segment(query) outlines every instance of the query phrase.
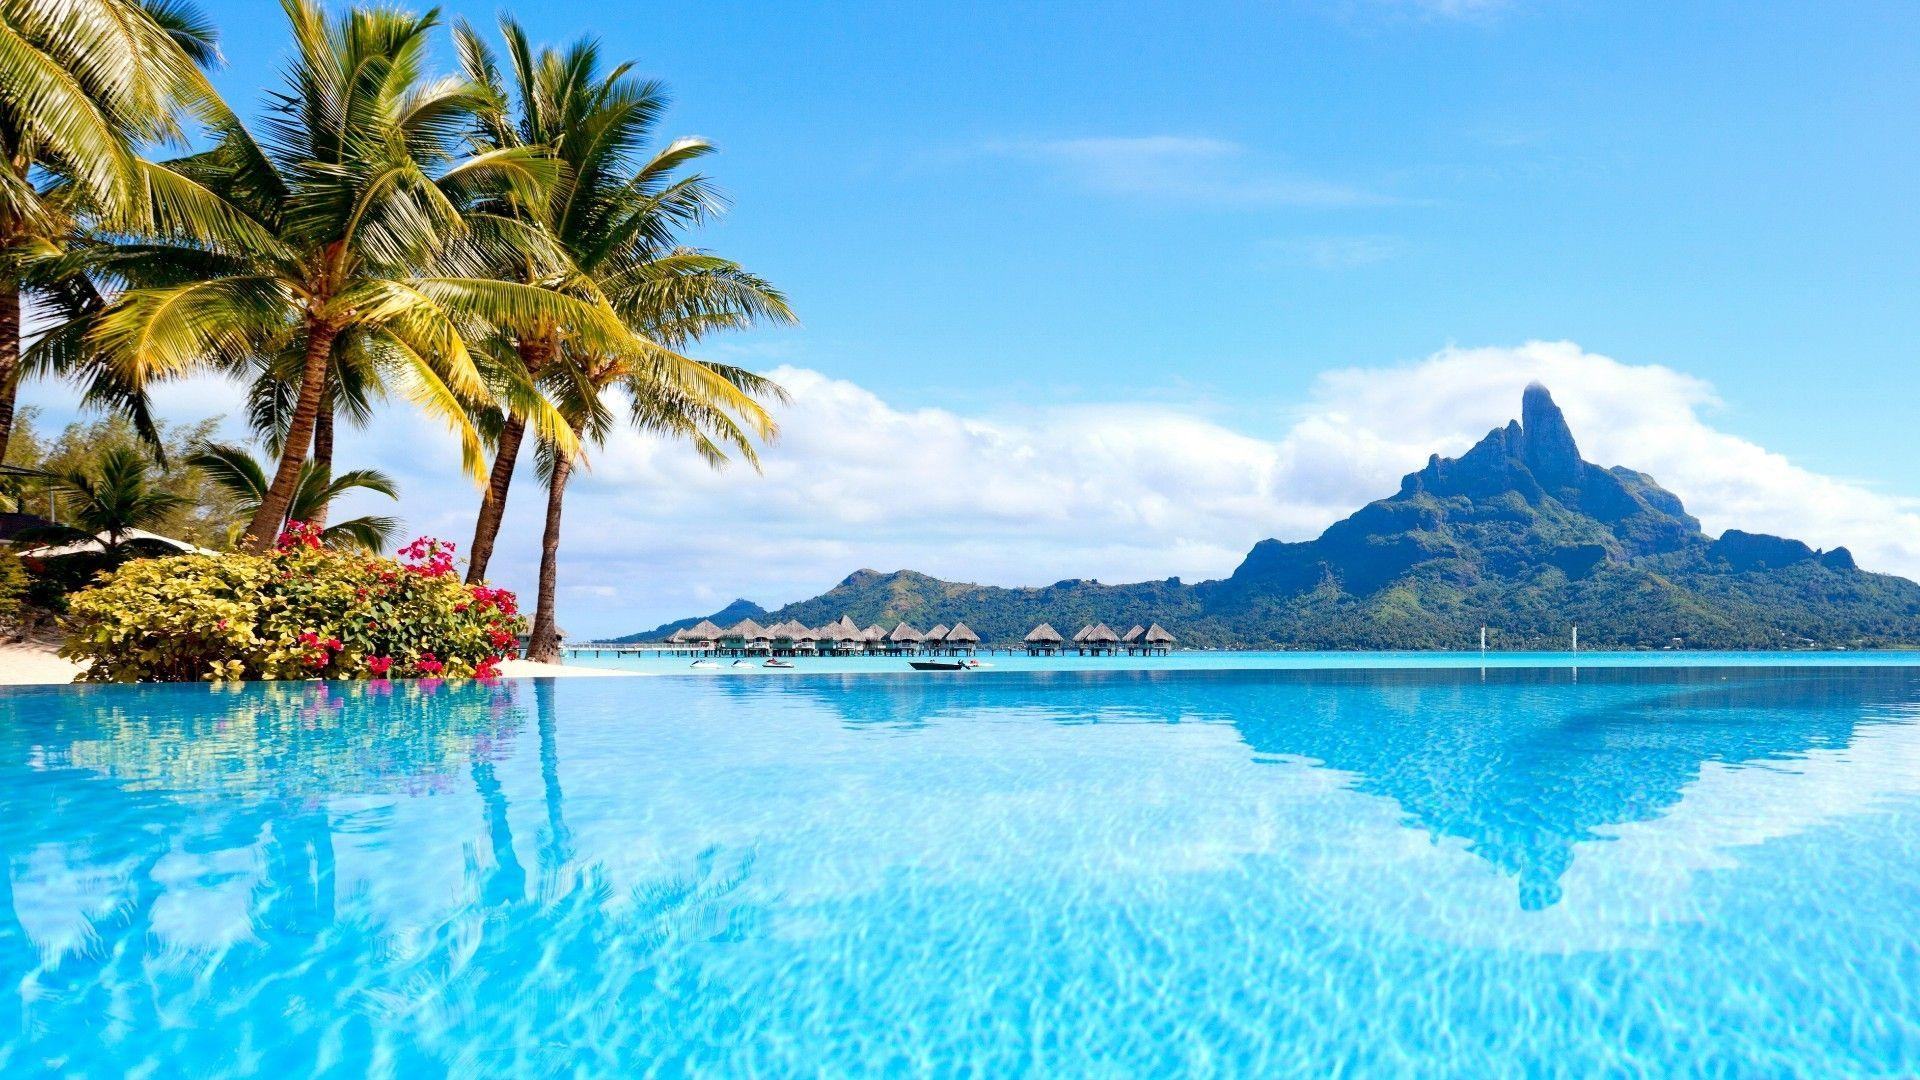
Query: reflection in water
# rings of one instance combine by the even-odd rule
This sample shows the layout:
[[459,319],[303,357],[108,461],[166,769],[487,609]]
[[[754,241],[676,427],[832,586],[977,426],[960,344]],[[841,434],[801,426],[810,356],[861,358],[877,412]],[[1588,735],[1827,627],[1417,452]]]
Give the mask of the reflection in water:
[[[1565,671],[1129,672],[734,680],[107,688],[0,696],[0,1071],[110,1075],[125,1071],[609,1073],[657,1059],[676,1072],[808,1064],[823,1071],[925,1070],[929,1045],[956,1064],[990,1046],[1027,1051],[998,1061],[1075,1068],[1063,1047],[1128,1048],[1138,1072],[1197,1067],[1194,1031],[1240,1049],[1300,1032],[1373,1032],[1366,1056],[1323,1047],[1260,1060],[1306,1068],[1392,1066],[1399,1045],[1494,1045],[1493,1037],[1445,1030],[1530,979],[1563,996],[1568,972],[1394,934],[1382,863],[1410,829],[1455,843],[1511,881],[1497,911],[1445,875],[1429,881],[1435,906],[1494,922],[1556,907],[1573,864],[1627,825],[1666,817],[1711,766],[1790,761],[1851,745],[1868,724],[1905,721],[1920,693],[1920,674],[1889,668],[1855,671],[1670,669]],[[1010,829],[1029,877],[980,880],[930,872],[968,824],[887,847],[885,811],[947,801],[954,821]],[[1189,809],[1233,796],[1341,849],[1279,848],[1229,867],[1185,854],[1205,846],[1206,815],[1153,811],[1153,800]],[[1139,776],[1147,831],[1116,812],[1118,835],[1084,831],[1104,807],[1074,804],[1081,775],[1105,767]],[[1220,745],[1234,758],[1203,787],[1155,790],[1156,754]],[[1268,917],[1266,904],[1302,904],[1302,882],[1324,890],[1326,911],[1372,919],[1362,930],[1311,923],[1311,906]],[[1282,969],[1335,995],[1310,1009],[1259,980]],[[1164,852],[1086,863],[1085,835]],[[1220,1011],[1145,1023],[1140,1013],[1185,1003]],[[1457,1013],[1372,1022],[1411,1000]],[[1185,992],[1136,996],[1148,972]],[[833,819],[841,805],[881,808],[874,820]],[[813,805],[829,826],[779,817]],[[1201,744],[1167,738],[1182,731],[1223,735]],[[1108,773],[1084,791],[1125,791]],[[1369,803],[1402,824],[1369,824]],[[1390,993],[1405,979],[1453,979]],[[1909,1060],[1898,1039],[1880,1063]]]
[[1844,746],[1868,709],[1920,698],[1920,679],[1909,669],[1864,669],[1836,678],[1831,670],[1600,668],[1585,672],[1582,694],[1569,693],[1577,678],[1571,669],[1495,669],[1492,674],[1463,670],[1174,672],[1162,671],[1050,672],[1002,678],[985,672],[947,678],[831,676],[761,682],[722,680],[716,685],[744,703],[769,695],[792,695],[839,714],[847,723],[911,730],[954,716],[1024,716],[1060,722],[1231,722],[1256,758],[1303,758],[1351,776],[1354,790],[1393,799],[1421,829],[1467,841],[1469,850],[1517,878],[1520,905],[1530,911],[1556,903],[1577,843],[1599,839],[1606,827],[1653,818],[1672,805],[1708,762],[1736,764],[1792,756],[1815,748]]
[[[702,852],[683,875],[618,891],[594,865],[570,865],[553,683],[439,686],[269,686],[223,702],[220,688],[145,688],[132,694],[91,691],[84,707],[32,725],[18,712],[0,732],[0,976],[5,1004],[0,1073],[45,1068],[76,1075],[115,1075],[144,1063],[172,1074],[189,1061],[216,1062],[236,1072],[309,1071],[330,1060],[355,1075],[376,1061],[398,1075],[460,1063],[487,1074],[548,1073],[572,1061],[606,1029],[642,1018],[670,1026],[675,987],[691,973],[657,970],[647,958],[686,937],[721,931],[738,918],[729,896],[747,876],[745,867]],[[486,858],[464,860],[457,903],[404,926],[383,925],[368,894],[342,896],[335,847],[380,814],[329,808],[378,798],[448,798],[464,761],[477,802]],[[528,691],[535,700],[545,814],[538,889],[529,894],[497,765],[519,729]],[[83,930],[36,943],[21,918],[14,890],[33,853],[52,850],[70,878],[109,883],[99,895],[68,898],[43,890],[41,903],[76,903]],[[165,932],[155,926],[164,861],[176,859],[206,870],[239,851],[253,869],[193,874],[181,890],[208,907]],[[235,878],[247,879],[248,900],[237,938],[191,917],[218,918],[215,893]],[[497,1012],[502,1001],[515,1003],[516,1022],[477,1046],[471,1022]],[[237,1030],[212,1021],[238,1007],[249,1017]],[[249,1027],[263,1018],[277,1028],[263,1046]],[[375,1032],[375,1018],[408,1034],[401,1042]]]

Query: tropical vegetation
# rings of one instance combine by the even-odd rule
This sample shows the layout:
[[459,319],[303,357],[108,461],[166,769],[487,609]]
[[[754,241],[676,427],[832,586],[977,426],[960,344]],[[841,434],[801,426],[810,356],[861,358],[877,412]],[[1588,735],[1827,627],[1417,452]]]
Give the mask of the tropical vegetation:
[[[276,528],[284,529],[288,522],[299,522],[311,528],[321,542],[330,546],[381,551],[399,533],[400,521],[390,516],[362,515],[330,524],[325,523],[326,506],[352,492],[365,491],[398,499],[398,491],[390,477],[375,469],[355,469],[333,476],[326,465],[311,459],[301,463],[294,493]],[[252,523],[269,491],[270,481],[265,467],[243,447],[222,443],[208,443],[196,448],[187,460],[234,500],[238,512],[228,537],[235,542]]]
[[416,541],[393,560],[325,547],[302,523],[295,522],[268,554],[187,555],[129,562],[69,601],[64,657],[90,662],[83,679],[98,682],[329,678],[488,677],[514,652],[524,625],[511,592],[462,583],[446,546],[430,540]]
[[[429,652],[450,671],[488,668],[469,648],[346,628],[335,656],[316,667],[285,636],[312,613],[291,599],[271,567],[300,558],[303,571],[359,583],[402,527],[393,515],[328,520],[341,498],[397,495],[392,479],[373,470],[334,468],[341,434],[396,398],[448,427],[481,493],[464,587],[499,596],[486,582],[521,449],[530,435],[547,493],[532,653],[554,657],[560,526],[568,481],[619,423],[681,440],[713,464],[755,455],[776,428],[767,408],[781,391],[759,374],[687,355],[709,334],[793,317],[784,296],[767,281],[687,240],[726,206],[710,178],[692,168],[715,149],[702,139],[661,137],[667,92],[587,42],[540,48],[513,19],[502,17],[498,52],[470,25],[450,29],[457,70],[434,70],[438,16],[367,4],[331,14],[315,0],[282,0],[291,44],[283,81],[250,120],[219,99],[206,74],[219,59],[215,30],[186,0],[0,0],[0,392],[0,502],[118,547],[133,528],[159,532],[222,553],[171,558],[167,569],[95,559],[107,580],[66,605],[74,643],[102,678],[354,676],[385,655],[401,670]],[[245,386],[244,422],[267,456],[216,435],[218,419],[185,431],[154,414],[156,386],[204,372]],[[65,377],[104,419],[66,433],[96,440],[61,462],[13,409],[22,376]],[[36,305],[51,321],[30,343],[21,340],[21,305]],[[109,619],[111,601],[134,605]]]

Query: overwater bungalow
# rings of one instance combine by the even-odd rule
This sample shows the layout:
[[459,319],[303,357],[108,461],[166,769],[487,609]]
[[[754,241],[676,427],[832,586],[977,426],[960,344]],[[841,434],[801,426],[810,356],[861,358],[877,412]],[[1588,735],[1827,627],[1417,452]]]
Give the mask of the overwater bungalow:
[[952,655],[974,655],[982,640],[963,622],[957,622],[944,636],[946,651]]
[[945,624],[938,624],[923,635],[922,650],[931,653],[939,653],[943,648],[949,629]]
[[1076,647],[1083,645],[1087,637],[1092,633],[1094,628],[1092,624],[1086,624],[1072,636],[1072,642]]
[[1126,650],[1129,655],[1135,654],[1136,650],[1144,646],[1145,627],[1136,624],[1121,637],[1121,644]]
[[871,653],[879,653],[886,650],[886,632],[877,624],[871,624],[862,631],[862,636],[866,652]]
[[903,620],[887,638],[889,654],[906,654],[918,652],[925,636]]
[[720,640],[721,651],[742,653],[771,652],[772,641],[770,632],[752,619],[744,619],[725,630]]
[[1103,623],[1098,623],[1087,631],[1080,644],[1083,655],[1113,655],[1117,653],[1120,642],[1119,635]]
[[827,628],[823,641],[830,640],[834,651],[841,655],[854,655],[865,652],[867,647],[866,639],[859,627],[848,617],[843,615],[839,621]]
[[795,653],[802,655],[814,655],[818,654],[821,632],[815,629],[804,626],[796,621],[793,625],[796,631],[793,638]]
[[1027,634],[1023,640],[1028,656],[1055,655],[1062,649],[1065,642],[1061,635],[1049,624],[1043,622]]
[[1143,641],[1148,655],[1169,655],[1171,650],[1175,643],[1175,637],[1157,623],[1150,625],[1143,637]]

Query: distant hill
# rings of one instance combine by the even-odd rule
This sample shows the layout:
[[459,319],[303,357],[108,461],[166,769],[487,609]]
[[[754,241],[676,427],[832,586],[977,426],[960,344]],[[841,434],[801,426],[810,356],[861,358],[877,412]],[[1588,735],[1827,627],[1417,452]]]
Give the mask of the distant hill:
[[[1799,541],[1735,530],[1709,538],[1677,498],[1644,473],[1586,462],[1550,392],[1536,383],[1523,394],[1521,418],[1493,431],[1460,458],[1433,457],[1389,498],[1375,501],[1308,542],[1261,541],[1229,578],[1189,585],[1176,579],[1117,585],[1074,579],[1039,588],[1007,588],[948,582],[913,572],[857,571],[823,595],[766,613],[742,600],[710,618],[724,627],[743,618],[821,625],[847,614],[860,625],[965,621],[987,641],[1012,642],[1043,620],[1069,635],[1084,623],[1103,620],[1117,630],[1158,620],[1190,647],[1262,647],[1338,649],[1463,648],[1475,644],[1483,624],[1497,648],[1564,647],[1577,624],[1583,646],[1606,648],[1755,648],[1920,645],[1920,583],[1860,570],[1846,548],[1820,552]],[[665,637],[691,618],[633,638]]]
[[723,627],[732,625],[744,619],[764,621],[768,614],[764,608],[746,599],[737,599],[711,615],[678,620],[664,624],[651,630],[610,639],[611,643],[620,644],[661,641],[679,630],[690,628],[704,619],[708,619]]

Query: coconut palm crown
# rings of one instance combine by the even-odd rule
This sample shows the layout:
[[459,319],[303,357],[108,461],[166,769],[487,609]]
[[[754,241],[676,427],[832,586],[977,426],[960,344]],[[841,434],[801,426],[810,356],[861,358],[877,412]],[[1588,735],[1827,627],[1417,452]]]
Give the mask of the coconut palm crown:
[[[533,49],[519,24],[502,17],[505,66],[471,26],[456,25],[455,42],[468,80],[489,90],[489,105],[477,111],[476,145],[488,152],[531,148],[550,155],[558,172],[545,202],[529,202],[507,189],[483,202],[490,219],[515,220],[548,236],[564,263],[557,267],[510,256],[493,271],[505,279],[547,285],[609,306],[633,334],[659,347],[643,351],[602,349],[593,341],[563,339],[553,326],[533,326],[496,342],[498,377],[538,383],[553,401],[574,400],[571,419],[580,420],[598,407],[578,401],[581,386],[597,391],[622,383],[738,421],[739,429],[767,438],[773,422],[756,398],[778,390],[756,376],[732,377],[677,350],[710,331],[794,318],[782,293],[730,260],[679,246],[679,236],[724,208],[707,177],[684,170],[714,149],[706,141],[687,137],[655,145],[667,97],[660,83],[636,78],[626,63],[604,69],[597,44],[587,39],[563,49]],[[511,408],[496,418],[495,457],[470,549],[469,582],[485,576],[526,426],[526,416]],[[751,458],[752,440],[742,438],[737,446]]]
[[0,0],[0,458],[4,458],[12,432],[15,404],[22,375],[22,292],[44,299],[72,288],[76,272],[73,256],[89,221],[120,229],[139,228],[152,205],[149,190],[151,167],[139,156],[143,146],[179,140],[178,115],[184,110],[208,118],[223,109],[198,65],[217,59],[214,31],[191,5],[179,0]]
[[[510,243],[520,258],[542,259],[538,237],[490,225],[462,209],[477,202],[479,191],[503,191],[533,206],[542,203],[555,171],[543,154],[514,147],[465,154],[459,139],[489,95],[467,79],[427,76],[428,36],[437,19],[385,9],[355,9],[332,21],[311,0],[284,0],[295,43],[283,90],[273,96],[259,137],[235,119],[221,122],[215,147],[163,167],[175,229],[166,242],[125,250],[129,287],[87,331],[87,339],[133,386],[205,367],[251,370],[266,359],[298,354],[298,382],[273,478],[242,543],[251,551],[270,546],[293,498],[326,389],[336,345],[344,336],[380,360],[398,393],[444,421],[461,437],[465,464],[477,476],[484,467],[483,449],[466,411],[490,394],[467,343],[506,328],[552,325],[561,337],[616,351],[636,346],[606,304],[475,272],[496,244]],[[573,436],[550,410],[525,401],[544,436],[570,445]]]

